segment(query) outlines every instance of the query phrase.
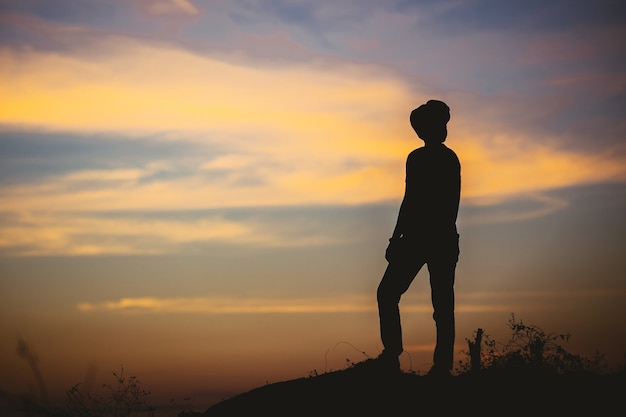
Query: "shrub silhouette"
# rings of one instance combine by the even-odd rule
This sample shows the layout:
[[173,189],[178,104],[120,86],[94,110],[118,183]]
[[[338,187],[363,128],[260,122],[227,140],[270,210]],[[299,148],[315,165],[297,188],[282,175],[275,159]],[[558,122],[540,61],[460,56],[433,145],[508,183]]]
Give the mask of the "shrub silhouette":
[[147,403],[146,398],[151,393],[142,387],[138,378],[134,376],[125,377],[123,366],[119,373],[113,372],[113,375],[116,380],[116,384],[104,384],[103,387],[107,393],[105,396],[95,395],[88,393],[83,393],[80,389],[80,384],[76,384],[66,392],[67,398],[67,411],[69,416],[76,417],[127,417],[133,415],[141,415],[154,416],[155,409]]
[[607,368],[605,356],[598,351],[591,357],[570,353],[562,344],[569,342],[570,334],[547,333],[537,325],[528,325],[517,319],[512,313],[507,323],[512,332],[508,343],[501,344],[492,339],[479,328],[473,335],[474,339],[466,339],[469,347],[469,351],[462,351],[468,358],[459,361],[459,369],[460,373],[478,372],[536,372],[551,373],[560,375],[574,373],[604,373]]
[[39,391],[39,399],[42,403],[46,404],[48,402],[47,395],[47,391],[45,383],[38,365],[38,357],[32,350],[23,338],[18,338],[17,347],[17,353],[19,357],[27,361],[36,380]]

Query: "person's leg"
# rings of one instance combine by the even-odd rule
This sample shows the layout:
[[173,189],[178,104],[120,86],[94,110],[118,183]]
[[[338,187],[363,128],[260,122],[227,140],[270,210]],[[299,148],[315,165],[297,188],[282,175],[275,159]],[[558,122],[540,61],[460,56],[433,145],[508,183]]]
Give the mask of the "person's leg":
[[430,274],[431,292],[431,296],[434,313],[432,314],[436,324],[436,344],[434,352],[434,367],[440,369],[451,370],[453,363],[453,355],[455,335],[454,294],[455,265],[430,262],[428,266]]
[[428,260],[428,270],[430,274],[430,287],[433,306],[433,316],[437,330],[437,340],[433,357],[434,370],[445,370],[446,373],[452,369],[454,354],[454,340],[455,334],[454,311],[454,277],[459,256],[459,235],[456,234],[436,243],[431,248],[432,250]]
[[399,308],[399,303],[401,296],[409,287],[411,283],[425,262],[414,262],[410,263],[402,262],[393,262],[389,263],[378,287],[377,293],[377,297],[380,325],[380,332],[385,354],[398,356],[403,352],[402,335]]

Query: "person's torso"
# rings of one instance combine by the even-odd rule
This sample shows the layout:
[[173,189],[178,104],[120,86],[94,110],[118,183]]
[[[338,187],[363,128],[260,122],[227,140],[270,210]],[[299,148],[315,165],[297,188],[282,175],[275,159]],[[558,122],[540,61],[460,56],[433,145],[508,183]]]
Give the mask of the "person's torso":
[[455,153],[443,144],[425,146],[414,150],[408,157],[406,171],[406,191],[405,200],[409,214],[410,221],[407,234],[431,235],[456,234],[456,222],[460,197],[460,163]]

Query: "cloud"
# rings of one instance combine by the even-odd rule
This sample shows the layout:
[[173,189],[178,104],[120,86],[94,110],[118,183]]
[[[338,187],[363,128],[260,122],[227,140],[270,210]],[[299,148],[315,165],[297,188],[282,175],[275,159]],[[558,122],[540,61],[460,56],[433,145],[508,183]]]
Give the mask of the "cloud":
[[110,215],[105,214],[40,212],[36,213],[24,212],[2,216],[0,223],[0,252],[16,256],[58,256],[156,254],[179,252],[192,245],[215,244],[232,244],[269,247],[288,247],[315,246],[346,241],[355,237],[342,237],[339,232],[334,233],[319,220],[303,219],[299,216],[271,215],[262,216],[250,214],[237,217],[217,212],[204,212],[189,214],[185,212],[173,213],[153,213],[147,212]]
[[[198,175],[156,185],[134,183],[122,188],[99,189],[103,182],[78,192],[63,186],[84,173],[48,178],[36,184],[23,184],[3,191],[3,196],[21,196],[21,204],[61,207],[117,209],[120,203],[129,208],[153,204],[158,198],[161,207],[197,207],[200,201],[206,206],[216,201],[226,202],[230,206],[251,205],[346,202],[350,203],[387,198],[391,187],[401,191],[402,159],[401,138],[385,139],[390,113],[386,106],[398,107],[406,98],[398,82],[376,70],[348,66],[329,69],[310,67],[259,69],[220,62],[183,51],[156,45],[145,45],[125,39],[111,56],[93,61],[80,56],[45,53],[22,53],[5,49],[0,58],[12,71],[6,74],[13,82],[5,87],[0,113],[5,124],[49,131],[102,132],[135,136],[159,134],[178,140],[196,141],[210,148],[221,148],[229,154],[217,158],[228,175],[207,181],[202,172],[216,171],[216,155],[206,154],[207,160],[198,166]],[[236,187],[247,182],[237,181],[244,175],[267,187]],[[397,165],[391,177],[385,167]],[[246,158],[246,165],[231,163]],[[44,190],[56,190],[59,194],[51,195]],[[375,121],[368,118],[375,114],[380,117]],[[389,179],[397,185],[389,187]],[[372,177],[366,184],[363,178]]]
[[[108,147],[121,149],[109,160],[77,153],[74,161],[58,152],[33,158],[20,153],[19,172],[39,172],[38,176],[16,176],[0,186],[0,204],[15,215],[2,225],[2,248],[30,254],[131,253],[160,253],[178,243],[212,240],[274,244],[283,236],[259,224],[226,221],[221,228],[213,217],[204,225],[186,221],[125,220],[101,217],[93,213],[210,210],[240,208],[373,204],[400,200],[403,191],[405,156],[420,144],[407,122],[410,109],[436,94],[416,77],[411,80],[388,67],[320,56],[303,62],[264,61],[245,55],[235,60],[197,53],[171,43],[154,42],[123,36],[90,32],[80,47],[53,51],[7,46],[0,47],[0,77],[8,82],[0,84],[0,125],[4,134],[36,132],[43,142],[68,135],[87,144],[108,142]],[[491,208],[530,198],[543,204],[482,218],[492,222],[542,216],[567,206],[567,202],[549,197],[551,190],[575,185],[626,180],[626,154],[623,144],[586,152],[567,146],[570,136],[535,129],[567,104],[559,97],[547,97],[542,103],[512,94],[495,97],[469,92],[442,92],[453,109],[449,145],[461,156],[464,204]],[[139,142],[169,143],[169,152],[142,154],[142,147],[127,145]],[[85,31],[79,28],[47,27],[47,31],[78,34]],[[333,241],[322,234],[299,241],[311,244]],[[48,160],[55,172],[41,172]],[[150,233],[158,238],[146,244]]]
[[463,224],[490,223],[503,223],[542,217],[559,211],[569,206],[568,201],[562,198],[555,197],[544,193],[533,193],[526,195],[518,195],[514,197],[480,197],[468,199],[468,200],[461,209],[460,220]]
[[[146,208],[141,210],[125,208],[125,198],[116,206],[111,204],[98,210],[92,199],[103,201],[121,196],[117,193],[94,196],[87,185],[87,191],[79,191],[85,179],[95,175],[98,171],[74,176],[76,183],[69,187],[68,196],[55,200],[56,193],[40,189],[41,206],[36,210],[21,209],[18,205],[15,210],[0,212],[0,253],[16,256],[65,256],[125,254],[161,254],[203,250],[218,245],[236,245],[250,247],[283,248],[318,247],[326,245],[351,245],[367,242],[383,241],[393,224],[397,210],[397,204],[393,202],[365,205],[302,205],[267,207],[227,207],[212,209],[183,207],[177,210],[160,208],[159,201],[143,202]],[[502,223],[537,218],[565,208],[569,204],[565,198],[548,194],[530,194],[509,199],[491,198],[471,199],[462,205],[459,221],[460,226],[484,223]],[[107,173],[110,188],[127,188],[125,176],[135,176],[134,172]],[[26,202],[15,197],[9,197],[8,201],[16,199],[33,207],[33,202]],[[133,198],[132,187],[126,197]],[[180,195],[181,200],[187,198],[184,191]]]
[[[104,51],[95,57],[4,48],[0,54],[4,78],[12,80],[3,86],[3,100],[0,104],[0,121],[7,125],[47,131],[100,132],[140,136],[162,134],[174,140],[196,141],[207,146],[220,146],[229,153],[222,160],[247,158],[246,167],[239,163],[225,168],[233,171],[250,169],[272,192],[238,194],[238,190],[219,189],[217,199],[237,205],[263,204],[258,197],[272,195],[286,204],[331,202],[357,203],[395,198],[401,193],[404,157],[412,147],[419,146],[405,119],[406,113],[416,103],[414,87],[392,73],[379,68],[336,62],[332,65],[292,65],[272,67],[235,64],[199,55],[167,45],[144,43],[129,38],[105,37],[94,46]],[[464,196],[469,197],[545,190],[551,188],[624,177],[623,161],[610,154],[591,155],[558,149],[548,138],[539,143],[530,143],[524,131],[506,132],[472,120],[457,105],[449,142],[462,158],[465,177]],[[503,102],[481,102],[483,116]],[[171,184],[171,189],[198,188],[198,177],[189,184]],[[506,121],[499,120],[495,128],[502,128]],[[471,106],[466,96],[460,103]],[[541,109],[533,109],[534,114],[541,115]],[[163,184],[166,195],[170,184]]]
[[[502,132],[496,136],[474,141],[464,141],[461,146],[463,159],[464,192],[467,197],[489,197],[499,196],[503,198],[577,185],[626,180],[626,161],[623,156],[623,146],[595,153],[584,153],[559,148],[544,142],[550,142],[549,138],[540,143],[533,143],[523,136]],[[480,133],[473,137],[481,137]]]
[[[371,297],[360,297],[344,298],[337,300],[327,298],[288,300],[283,298],[269,299],[265,298],[191,297],[160,298],[155,297],[138,297],[134,298],[122,298],[117,300],[92,303],[87,302],[79,303],[77,309],[83,312],[107,311],[112,312],[143,314],[267,314],[326,313],[347,313],[370,312],[376,311],[376,306],[370,301]],[[413,305],[406,308],[406,312],[420,312],[429,310],[428,305]]]
[[306,313],[331,313],[354,312],[366,312],[373,311],[373,306],[362,299],[355,298],[340,301],[329,299],[309,299],[287,300],[283,298],[272,299],[260,298],[194,297],[165,298],[149,297],[139,297],[137,298],[123,298],[118,300],[95,303],[79,303],[78,308],[81,312],[105,311],[139,313],[182,314],[258,314],[279,313],[283,314]]
[[394,107],[405,103],[407,97],[400,82],[374,68],[338,64],[335,68],[321,68],[314,66],[257,67],[253,63],[238,65],[199,55],[164,44],[143,43],[129,38],[111,37],[102,39],[93,47],[102,52],[95,57],[2,48],[0,55],[4,77],[12,82],[4,85],[0,121],[6,124],[31,126],[64,131],[100,131],[148,133],[159,132],[213,132],[228,128],[229,132],[266,134],[270,132],[296,134],[303,140],[311,137],[304,128],[327,132],[334,127],[348,127],[348,120],[359,133],[363,131],[356,122],[366,125],[372,124],[362,117],[371,114],[389,116],[389,111],[383,112],[382,102]]
[[163,16],[161,15],[170,16],[176,16],[180,15],[187,16],[197,16],[200,12],[198,8],[189,0],[139,0],[140,7],[146,12],[151,15]]
[[[371,296],[353,295],[344,295],[340,297],[306,298],[266,298],[217,296],[183,297],[130,297],[98,302],[81,302],[76,306],[79,311],[89,313],[101,311],[110,312],[140,314],[300,314],[327,313],[364,313],[377,311],[377,307]],[[512,292],[462,293],[458,295],[457,311],[463,313],[505,312],[510,313],[524,306],[524,310],[545,311],[554,309],[554,299],[570,300],[594,298],[599,299],[623,297],[623,291],[594,290],[590,291],[542,292]],[[414,296],[406,295],[402,302],[402,311],[408,313],[433,311],[429,301],[416,301]],[[493,304],[493,300],[499,300],[499,304]]]

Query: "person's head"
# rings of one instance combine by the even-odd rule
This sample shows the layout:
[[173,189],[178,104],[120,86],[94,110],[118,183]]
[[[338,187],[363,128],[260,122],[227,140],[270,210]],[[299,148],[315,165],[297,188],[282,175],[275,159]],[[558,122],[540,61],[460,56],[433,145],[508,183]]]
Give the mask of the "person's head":
[[417,135],[426,143],[441,143],[445,141],[447,136],[447,123],[450,119],[450,109],[444,102],[437,100],[429,100],[427,103],[420,106],[412,111],[410,115],[410,123]]

